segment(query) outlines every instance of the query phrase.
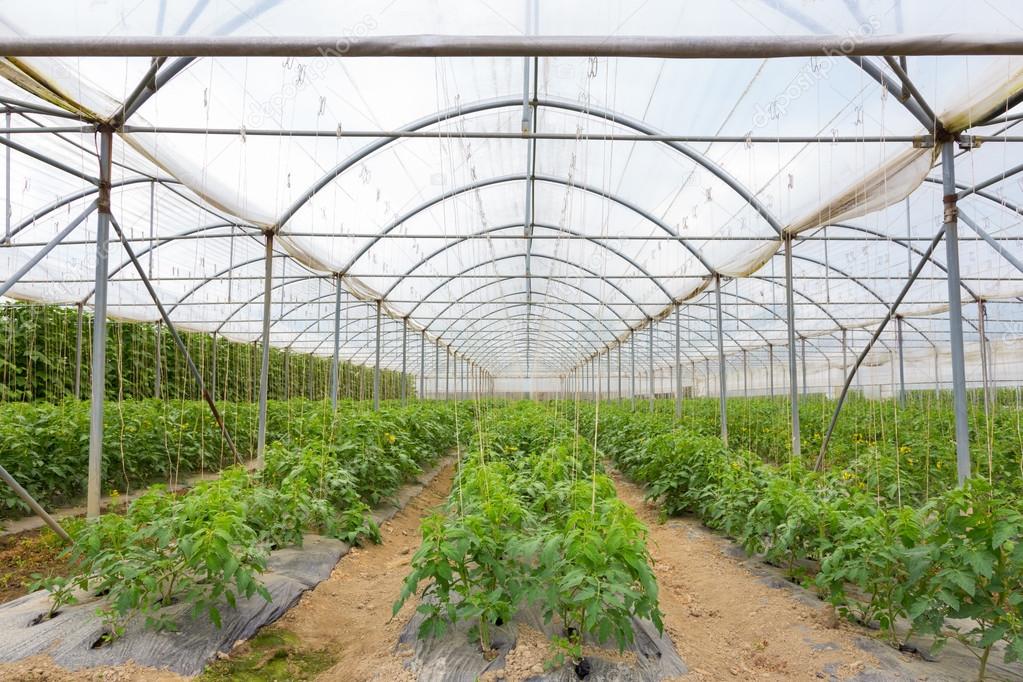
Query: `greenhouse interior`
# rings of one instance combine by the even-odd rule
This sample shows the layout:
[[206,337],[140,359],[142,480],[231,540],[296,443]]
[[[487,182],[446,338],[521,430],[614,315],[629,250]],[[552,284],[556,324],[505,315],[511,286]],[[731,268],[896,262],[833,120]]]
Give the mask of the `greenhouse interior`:
[[1023,680],[1023,127],[1023,5],[1013,0],[719,0],[476,1],[120,0],[41,3],[0,5],[0,136],[4,214],[0,269],[0,680],[666,680]]

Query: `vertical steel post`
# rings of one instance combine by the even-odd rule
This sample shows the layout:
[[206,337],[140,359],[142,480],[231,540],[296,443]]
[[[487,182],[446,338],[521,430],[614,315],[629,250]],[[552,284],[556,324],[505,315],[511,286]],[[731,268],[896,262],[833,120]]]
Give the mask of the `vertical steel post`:
[[984,411],[985,417],[990,416],[992,409],[992,404],[989,376],[987,338],[985,329],[986,323],[986,303],[982,300],[977,300],[978,314],[978,330],[980,338],[980,358],[982,374],[982,387],[984,403]]
[[380,299],[376,300],[375,333],[375,357],[373,383],[373,407],[374,411],[379,411],[380,406],[381,378],[381,341],[382,325],[381,318],[382,304]]
[[606,362],[606,392],[604,397],[605,401],[610,402],[611,398],[611,350],[609,346],[607,349]]
[[676,420],[680,419],[682,415],[682,384],[681,361],[680,338],[680,306],[677,305],[675,309],[674,332],[675,388],[675,414]]
[[898,403],[901,407],[905,407],[906,401],[905,369],[904,360],[903,333],[903,320],[902,316],[896,316],[896,335],[898,355],[899,388]]
[[[4,226],[3,237],[4,243],[10,243],[10,144],[4,145],[4,153],[6,156],[6,165],[7,169],[4,175],[6,186],[4,193]],[[7,141],[10,142],[10,111],[7,111],[7,115],[3,118],[7,123]]]
[[74,396],[76,400],[80,399],[81,391],[82,350],[83,338],[83,303],[78,301],[77,306],[76,354],[75,364],[74,387]]
[[425,399],[425,378],[426,332],[424,328],[421,333],[420,363],[419,392],[418,398],[421,400]]
[[769,361],[768,365],[769,369],[769,390],[771,398],[775,397],[774,370],[774,359],[773,344],[768,344],[769,354]]
[[259,382],[257,441],[257,451],[256,462],[258,467],[263,466],[266,441],[267,411],[267,405],[269,382],[270,338],[271,312],[273,252],[273,233],[267,231],[265,245],[264,290],[262,312],[262,347]]
[[631,406],[632,411],[636,412],[636,372],[635,353],[636,347],[635,340],[636,332],[634,331],[630,336],[631,375],[631,388],[630,392]]
[[800,353],[802,377],[801,393],[805,397],[807,393],[807,383],[806,350],[806,337],[800,337]]
[[725,359],[723,344],[723,320],[721,300],[721,281],[720,274],[715,274],[715,304],[716,310],[717,344],[719,384],[719,412],[721,436],[722,441],[727,448],[728,445],[727,402],[727,383]]
[[331,409],[336,411],[337,407],[339,392],[340,370],[340,362],[339,355],[341,331],[340,322],[342,290],[340,276],[335,276],[335,292],[334,325],[333,352],[332,356],[330,389],[331,393]]
[[844,327],[841,334],[842,350],[842,376],[845,377],[848,367],[848,354],[847,331]]
[[434,379],[434,399],[439,399],[440,393],[440,346],[439,341],[435,346]]
[[451,397],[450,392],[451,388],[450,383],[451,361],[451,355],[450,348],[446,347],[445,350],[444,357],[445,361],[444,366],[445,390],[444,395],[446,401],[449,401]]
[[649,410],[652,414],[655,408],[654,383],[654,373],[653,369],[654,365],[653,354],[654,322],[651,318],[649,326],[648,342],[648,367],[649,403]]
[[789,396],[791,412],[791,446],[793,458],[799,458],[801,451],[799,417],[799,396],[797,382],[795,315],[793,285],[793,279],[792,252],[793,242],[791,234],[784,234],[787,325],[789,377]]
[[743,377],[743,396],[747,399],[749,398],[748,353],[747,349],[743,348],[742,353]]
[[92,518],[98,517],[100,513],[100,496],[102,481],[103,421],[106,380],[106,321],[111,199],[112,128],[105,126],[100,129],[100,180],[97,207],[96,263],[93,324],[89,452],[87,494],[87,517]]
[[212,340],[211,373],[210,392],[215,401],[217,393],[218,371],[217,333],[215,330],[212,335]]
[[154,363],[155,367],[154,390],[154,398],[161,399],[162,360],[162,320],[157,320],[154,331],[155,337],[155,344]]
[[622,372],[622,346],[621,342],[618,342],[617,347],[617,399],[620,404],[623,397]]
[[946,268],[949,302],[949,317],[952,373],[953,403],[955,422],[957,477],[958,482],[961,486],[971,473],[968,414],[967,407],[965,364],[963,341],[960,274],[958,240],[957,190],[955,184],[955,159],[954,142],[950,140],[942,143],[942,168],[944,212],[943,219],[946,247]]
[[400,392],[401,402],[403,406],[407,404],[407,344],[408,318],[402,320],[402,359],[401,382]]

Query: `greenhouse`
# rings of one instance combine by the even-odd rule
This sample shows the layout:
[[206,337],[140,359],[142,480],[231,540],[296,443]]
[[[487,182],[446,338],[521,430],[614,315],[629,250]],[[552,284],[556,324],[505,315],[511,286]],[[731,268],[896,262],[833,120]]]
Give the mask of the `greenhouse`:
[[381,2],[310,0],[43,2],[0,7],[0,137],[4,215],[0,270],[0,680],[254,680],[1023,680],[1023,127],[1023,5],[1013,0],[834,0]]

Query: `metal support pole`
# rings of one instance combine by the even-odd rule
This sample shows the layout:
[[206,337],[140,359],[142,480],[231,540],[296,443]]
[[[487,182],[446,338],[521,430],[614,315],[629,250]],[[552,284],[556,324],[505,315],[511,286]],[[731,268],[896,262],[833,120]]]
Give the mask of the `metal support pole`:
[[636,384],[635,341],[636,332],[633,332],[630,337],[631,375],[631,392],[630,390],[631,407],[632,411],[636,412]]
[[900,407],[905,407],[906,401],[905,369],[904,358],[903,333],[903,320],[902,316],[896,316],[896,336],[898,356],[899,388],[898,402]]
[[110,193],[113,128],[105,127],[100,130],[100,182],[97,203],[96,267],[95,288],[93,296],[94,318],[93,322],[89,452],[87,494],[87,518],[97,518],[100,513],[100,496],[102,481],[103,420],[106,377],[106,321],[109,245],[109,228],[111,212]]
[[81,391],[82,350],[83,338],[83,303],[80,302],[76,304],[77,310],[76,349],[74,384],[74,396],[76,400],[80,399]]
[[794,303],[792,253],[793,242],[791,234],[784,234],[787,327],[789,378],[789,396],[791,412],[791,446],[793,458],[799,458],[801,454],[801,448],[799,418],[799,397],[797,381],[795,318],[795,308]]
[[617,401],[621,403],[623,396],[622,371],[622,345],[620,341],[617,345]]
[[[11,235],[12,196],[11,191],[11,147],[9,144],[5,146],[5,232],[4,243],[9,243]],[[8,111],[5,116],[6,125],[9,132],[11,125],[11,113]],[[8,131],[6,137],[9,143],[11,137]]]
[[426,334],[425,329],[421,332],[420,365],[419,388],[419,394],[418,398],[421,400],[425,399],[425,384],[426,340]]
[[655,408],[654,383],[654,376],[653,365],[654,367],[653,354],[654,321],[650,319],[648,338],[648,373],[649,397],[649,410],[652,414]]
[[0,466],[0,479],[8,485],[30,508],[39,517],[60,537],[69,544],[72,541],[70,537],[54,518],[48,514],[45,510],[9,473],[1,464]]
[[444,398],[446,401],[450,400],[450,374],[451,366],[450,349],[445,347],[445,363],[444,367],[445,387]]
[[333,351],[331,367],[331,381],[330,385],[331,397],[331,409],[336,411],[339,396],[340,366],[339,352],[340,348],[340,321],[342,290],[340,277],[335,275],[335,295]]
[[676,420],[681,419],[682,413],[682,384],[681,361],[680,336],[680,307],[676,305],[675,314],[674,334],[675,386],[675,414]]
[[262,349],[259,379],[257,442],[256,464],[258,468],[263,466],[266,439],[269,357],[270,359],[270,339],[273,249],[273,232],[267,232],[265,236],[265,254],[264,287],[262,313]]
[[382,311],[382,303],[379,299],[376,301],[375,332],[375,357],[373,381],[373,407],[374,411],[379,411],[380,406],[381,378],[381,345],[382,323],[381,317]]
[[807,393],[807,378],[806,355],[806,337],[800,337],[800,353],[802,377],[801,392],[804,397]]
[[742,352],[743,374],[743,392],[744,398],[749,399],[748,353],[747,349],[743,349]]
[[980,340],[980,358],[982,374],[982,387],[984,403],[984,409],[985,417],[989,417],[992,412],[992,400],[989,377],[988,354],[988,343],[985,329],[986,323],[986,303],[982,300],[977,300],[978,314],[978,329]]
[[211,369],[211,379],[210,394],[216,399],[217,392],[218,370],[217,333],[215,330],[212,335],[212,346]]
[[154,389],[154,398],[161,399],[162,360],[162,320],[156,322],[154,333],[155,333],[155,345],[154,362],[155,366]]
[[954,142],[950,140],[942,143],[942,168],[944,212],[944,229],[946,248],[946,273],[948,286],[953,398],[955,423],[957,476],[958,484],[962,485],[971,474],[969,431],[966,390],[965,362],[963,338],[958,237],[957,192],[955,185],[955,155]]
[[439,399],[440,393],[439,389],[440,387],[440,345],[439,341],[435,346],[434,381],[434,400]]
[[774,373],[774,356],[773,345],[769,344],[768,346],[769,352],[769,388],[771,398],[775,396]]
[[727,400],[727,382],[723,340],[723,320],[721,300],[721,279],[719,273],[715,278],[715,304],[716,310],[717,344],[719,387],[719,411],[721,439],[724,445],[728,447]]
[[611,392],[611,349],[608,347],[606,357],[606,392],[604,398],[606,401],[610,402]]
[[408,322],[407,318],[403,320],[402,335],[402,359],[401,382],[400,392],[401,402],[403,406],[407,404],[407,342]]
[[845,377],[848,367],[848,353],[847,330],[843,328],[841,333],[842,351],[842,376]]

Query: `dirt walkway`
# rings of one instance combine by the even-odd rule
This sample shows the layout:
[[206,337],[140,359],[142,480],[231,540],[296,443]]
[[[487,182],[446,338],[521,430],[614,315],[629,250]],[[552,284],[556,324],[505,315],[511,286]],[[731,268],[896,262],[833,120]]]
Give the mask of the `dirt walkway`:
[[409,562],[420,542],[419,526],[422,518],[446,499],[453,478],[454,466],[448,466],[436,476],[429,485],[389,522],[381,528],[383,543],[354,550],[341,560],[330,577],[304,596],[274,627],[283,629],[294,635],[301,650],[325,654],[334,664],[315,679],[354,682],[374,680],[393,682],[415,679],[403,666],[403,659],[393,653],[401,628],[414,612],[415,604],[409,602],[395,619],[391,621],[391,609],[409,569]]
[[786,591],[770,588],[723,551],[720,543],[695,519],[671,519],[665,524],[659,523],[659,509],[645,502],[642,488],[616,475],[619,497],[633,508],[651,531],[648,543],[660,589],[660,605],[668,632],[695,680],[814,680],[854,676],[874,661],[858,647],[846,627],[792,598]]

